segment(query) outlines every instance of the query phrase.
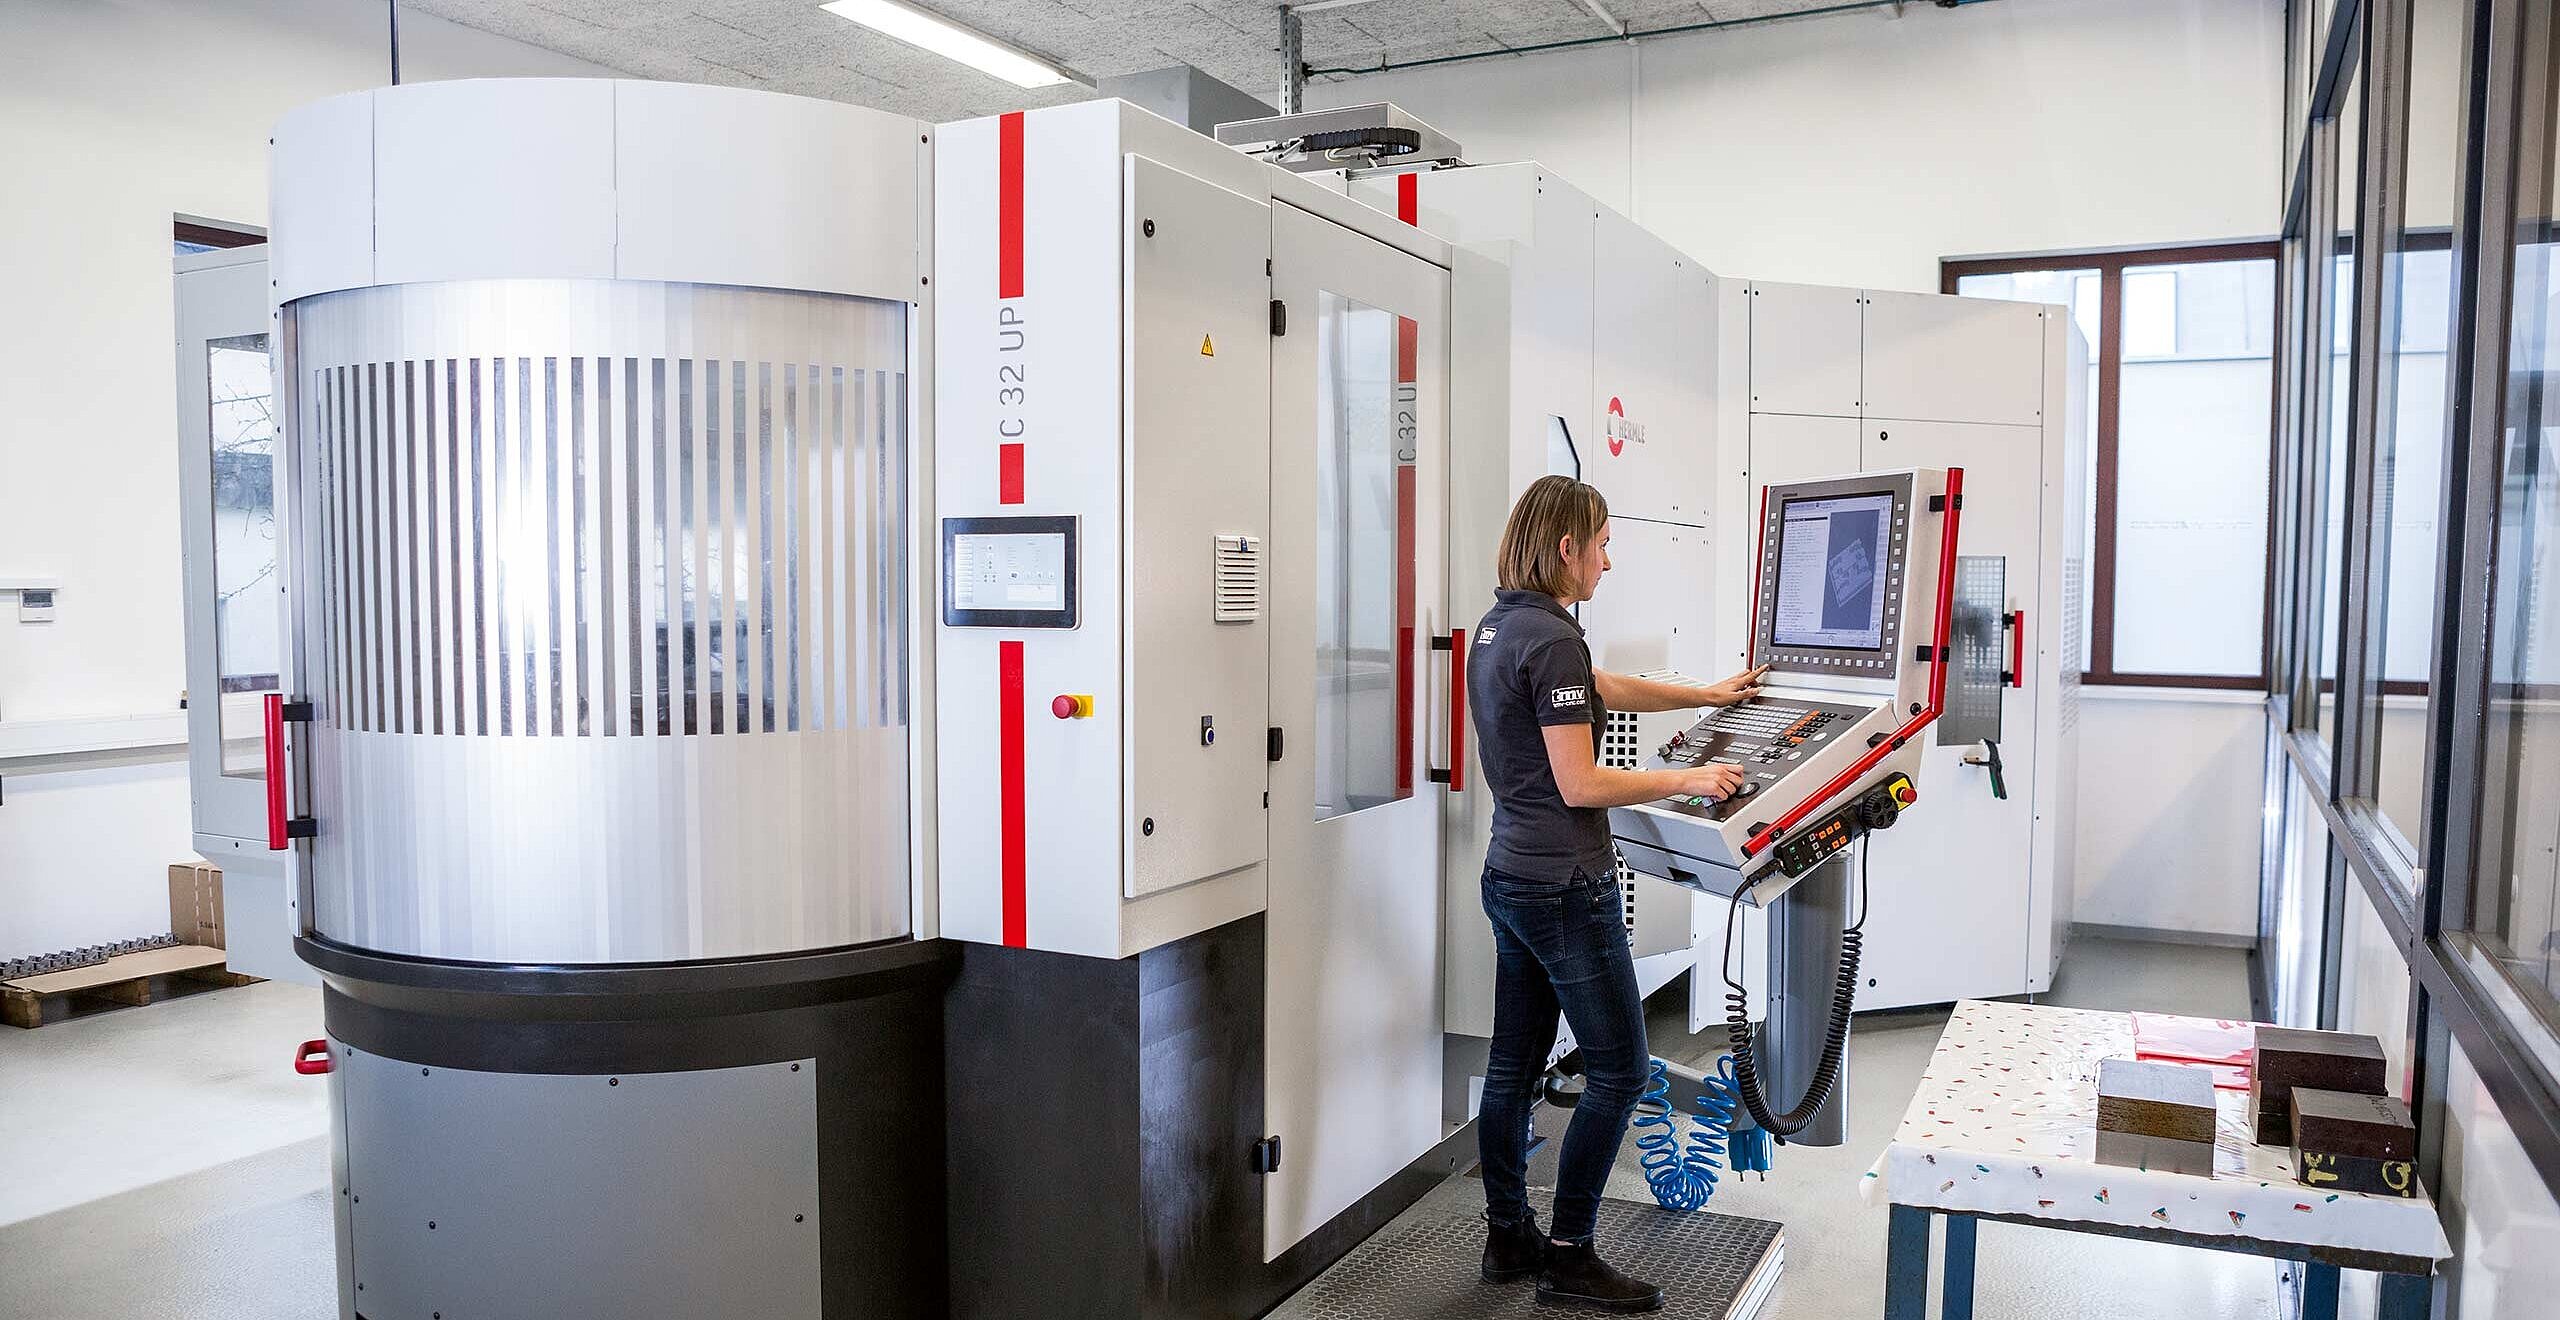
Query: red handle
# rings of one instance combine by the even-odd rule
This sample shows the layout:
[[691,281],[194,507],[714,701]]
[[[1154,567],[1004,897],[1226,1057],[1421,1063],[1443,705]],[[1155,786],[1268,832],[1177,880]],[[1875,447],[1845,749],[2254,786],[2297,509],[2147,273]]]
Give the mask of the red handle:
[[1467,648],[1467,630],[1459,627],[1451,632],[1450,757],[1448,787],[1451,793],[1464,792],[1463,770],[1466,751],[1465,735],[1466,721],[1466,688],[1465,659]]
[[2024,688],[2024,667],[2023,663],[2026,611],[2022,610],[2013,611],[2011,618],[2013,630],[2012,645],[2011,687]]
[[301,1075],[323,1075],[333,1071],[334,1063],[329,1051],[327,1039],[306,1040],[297,1049],[293,1063],[294,1070]]
[[264,766],[267,797],[268,845],[271,851],[283,851],[289,847],[287,788],[284,766],[284,700],[281,692],[270,692],[264,698]]

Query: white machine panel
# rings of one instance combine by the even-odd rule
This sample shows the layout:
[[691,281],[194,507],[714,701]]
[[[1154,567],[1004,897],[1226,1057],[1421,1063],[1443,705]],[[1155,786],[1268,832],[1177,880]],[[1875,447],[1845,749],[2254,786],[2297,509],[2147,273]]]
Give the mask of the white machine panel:
[[[1613,568],[1604,576],[1598,594],[1579,611],[1596,667],[1613,673],[1638,674],[1667,669],[1702,677],[1712,672],[1712,616],[1707,604],[1714,561],[1707,532],[1694,526],[1616,518],[1613,503],[1611,525]],[[1662,716],[1664,720],[1680,719],[1676,711]]]
[[[2030,924],[2048,920],[2038,888],[2030,883],[2040,747],[2034,732],[2036,703],[2049,674],[2035,673],[2002,694],[2003,756],[2007,798],[1993,797],[1981,745],[1941,746],[1934,735],[1923,737],[1917,777],[1928,807],[1900,828],[1870,838],[1874,874],[1896,882],[1875,884],[1863,971],[1874,983],[1860,992],[1863,1007],[1882,1008],[2008,993],[2027,983]],[[2006,558],[2009,608],[2027,608],[2038,598],[2042,528],[2040,462],[2043,432],[2037,427],[1892,421],[1865,424],[1863,463],[1871,468],[1919,465],[1961,467],[1966,471],[1963,553]],[[2029,607],[2029,625],[2040,625],[2041,613]]]
[[[389,284],[490,277],[609,278],[615,274],[615,82],[598,79],[522,79],[410,84],[375,98],[375,160],[395,165],[376,173],[373,223],[379,283]],[[509,152],[488,152],[484,144],[500,138],[512,143]]]
[[[621,279],[722,282],[918,299],[920,195],[929,168],[922,126],[902,116],[808,98],[688,84],[629,81],[615,85],[616,266]],[[915,169],[906,175],[831,167],[836,161],[914,161]],[[764,199],[754,206],[737,205],[740,196]]]
[[1863,413],[1865,417],[2038,425],[2044,405],[2044,315],[2047,309],[2038,304],[1938,295],[1869,291],[1865,293]]
[[1750,287],[1750,412],[1858,416],[1860,404],[1862,313],[1861,292],[1851,289],[1753,282]]
[[1583,478],[1608,497],[1613,516],[1703,526],[1707,524],[1715,476],[1713,463],[1703,461],[1712,419],[1708,374],[1698,364],[1712,360],[1716,326],[1709,276],[1696,263],[1614,211],[1600,210],[1594,220],[1593,311],[1590,324],[1594,371],[1589,434],[1576,436]]
[[1270,651],[1264,622],[1218,623],[1218,538],[1243,535],[1267,544],[1270,528],[1271,352],[1267,306],[1270,207],[1134,154],[1127,158],[1125,297],[1129,586],[1126,691],[1141,698],[1121,703],[1128,757],[1126,896],[1136,898],[1261,863],[1268,853],[1266,728],[1269,722]]

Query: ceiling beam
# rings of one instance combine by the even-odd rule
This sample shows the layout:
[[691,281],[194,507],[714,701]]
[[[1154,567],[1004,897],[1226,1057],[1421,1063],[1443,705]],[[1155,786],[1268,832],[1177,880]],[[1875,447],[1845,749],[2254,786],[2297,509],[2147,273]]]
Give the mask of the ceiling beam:
[[1610,28],[1612,32],[1622,37],[1628,34],[1628,24],[1613,15],[1600,0],[1580,0],[1584,7],[1595,17]]

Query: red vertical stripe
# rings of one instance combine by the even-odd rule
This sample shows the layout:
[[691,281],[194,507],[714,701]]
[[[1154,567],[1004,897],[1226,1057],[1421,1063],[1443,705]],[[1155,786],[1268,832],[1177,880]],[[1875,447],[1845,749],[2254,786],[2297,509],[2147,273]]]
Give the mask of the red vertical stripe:
[[1000,502],[1007,505],[1021,505],[1024,501],[1024,446],[1020,443],[1002,443],[999,448],[999,468]]
[[999,642],[1001,847],[1002,851],[1002,940],[1009,947],[1024,947],[1027,943],[1027,854],[1025,791],[1023,643],[1017,639]]
[[1419,174],[1407,173],[1398,177],[1398,218],[1409,225],[1418,226],[1419,198]]
[[1024,191],[1024,116],[1020,111],[1001,116],[999,134],[999,252],[998,295],[1000,299],[1021,298],[1024,293],[1023,217]]
[[1397,768],[1396,785],[1399,798],[1410,792],[1413,780],[1414,711],[1417,578],[1415,536],[1417,486],[1415,465],[1399,464],[1396,471],[1396,494],[1399,547],[1396,610],[1399,625],[1395,680]]

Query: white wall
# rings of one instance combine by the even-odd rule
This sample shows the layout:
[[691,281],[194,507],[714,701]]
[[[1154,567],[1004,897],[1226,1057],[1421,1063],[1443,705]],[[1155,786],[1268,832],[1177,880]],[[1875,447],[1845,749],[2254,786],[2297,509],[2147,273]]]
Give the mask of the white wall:
[[[35,721],[173,711],[184,683],[174,408],[171,220],[179,213],[264,225],[267,127],[296,103],[387,81],[383,6],[344,0],[8,0],[0,9],[0,247],[8,274],[0,330],[0,575],[53,575],[62,581],[56,623],[25,626],[0,613],[0,721]],[[81,775],[10,776],[0,814],[0,956],[39,952],[166,928],[165,863],[190,856],[184,766],[172,761]],[[488,75],[602,75],[609,71],[418,14],[402,15],[405,80]]]
[[1309,88],[1317,107],[1390,99],[1458,139],[1474,161],[1536,158],[1719,271],[1757,278],[1934,291],[1941,256],[2265,236],[2278,228],[2283,18],[2276,0],[2004,0],[1949,10],[1913,3],[1895,20],[1881,9],[1697,35],[1359,77]]
[[2196,935],[2225,942],[2254,938],[2257,926],[2265,773],[2264,703],[2221,693],[2183,695],[2152,690],[2082,688],[2074,922]]

